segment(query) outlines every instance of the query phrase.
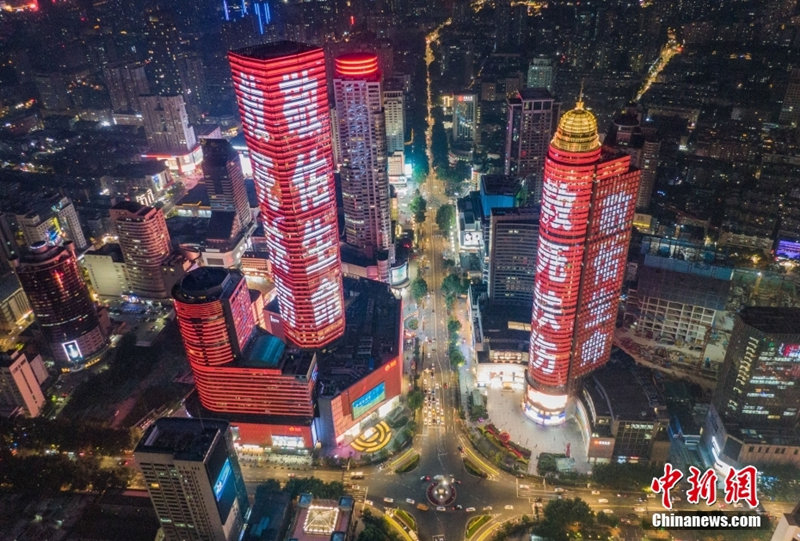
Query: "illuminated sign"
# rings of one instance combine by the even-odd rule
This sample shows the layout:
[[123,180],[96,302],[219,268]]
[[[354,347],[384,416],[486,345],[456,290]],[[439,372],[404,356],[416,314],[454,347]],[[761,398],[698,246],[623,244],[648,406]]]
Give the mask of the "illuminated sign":
[[226,484],[228,483],[232,473],[232,469],[230,463],[230,459],[226,459],[214,484],[214,493],[216,501],[219,502],[223,495]]
[[352,402],[352,416],[354,420],[359,418],[370,409],[385,399],[385,383],[382,382]]
[[800,242],[796,242],[787,240],[779,240],[778,245],[775,252],[777,257],[781,258],[794,259],[800,259]]
[[800,344],[782,344],[780,348],[781,356],[789,358],[800,358]]
[[68,359],[72,362],[76,362],[81,361],[83,357],[79,347],[77,341],[70,341],[62,344],[62,348],[63,348]]
[[391,268],[390,273],[390,283],[393,285],[397,285],[407,281],[408,279],[408,261],[401,263],[401,265]]
[[295,436],[273,435],[272,438],[272,446],[276,447],[292,449],[299,449],[305,447],[304,441],[302,436]]

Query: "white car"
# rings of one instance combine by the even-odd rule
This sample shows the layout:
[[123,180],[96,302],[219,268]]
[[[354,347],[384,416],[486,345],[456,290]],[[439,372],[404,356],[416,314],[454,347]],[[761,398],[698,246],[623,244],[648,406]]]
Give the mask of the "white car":
[[555,489],[554,487],[554,493],[564,493],[565,491],[565,489],[560,487],[556,487]]
[[410,498],[406,498],[405,502],[411,505],[415,505],[415,500]]
[[609,500],[605,498],[600,498],[599,500],[598,498],[598,503],[603,504],[608,503]]
[[437,511],[443,512],[446,511],[446,507],[441,506],[437,506],[436,508],[436,512]]
[[465,510],[465,512],[475,512],[476,510],[476,508],[474,507],[467,507]]
[[646,512],[646,508],[645,507],[639,506],[640,507],[635,507],[634,510],[637,513],[642,513]]
[[394,499],[389,497],[384,497],[383,500],[386,503],[394,503]]
[[507,510],[513,510],[514,508],[514,506],[509,504],[510,505],[505,505],[504,509]]
[[493,510],[492,506],[487,506],[483,507],[482,511],[491,511]]
[[614,514],[614,511],[611,509],[605,508],[607,509],[603,509],[603,513],[608,514]]
[[592,490],[591,494],[594,495],[599,495],[600,493],[600,491],[598,490]]

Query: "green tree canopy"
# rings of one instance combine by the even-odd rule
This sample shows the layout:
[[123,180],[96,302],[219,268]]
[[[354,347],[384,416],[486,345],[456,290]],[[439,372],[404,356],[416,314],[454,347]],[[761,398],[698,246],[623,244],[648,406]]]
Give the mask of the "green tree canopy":
[[426,281],[420,277],[416,277],[410,285],[410,291],[413,298],[418,302],[424,298],[428,293],[428,286]]
[[437,210],[435,219],[438,227],[445,235],[449,235],[450,232],[455,225],[455,206],[448,204],[439,207]]
[[414,215],[414,218],[417,223],[421,223],[425,221],[425,219],[427,208],[427,202],[421,195],[418,189],[416,193],[409,205],[409,208]]

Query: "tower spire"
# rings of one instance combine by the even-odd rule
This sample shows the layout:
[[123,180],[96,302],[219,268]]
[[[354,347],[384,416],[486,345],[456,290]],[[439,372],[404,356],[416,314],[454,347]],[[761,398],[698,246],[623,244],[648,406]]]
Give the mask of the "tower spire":
[[583,97],[584,85],[584,81],[582,78],[581,83],[580,90],[578,98],[576,105],[576,109],[582,109],[584,108]]

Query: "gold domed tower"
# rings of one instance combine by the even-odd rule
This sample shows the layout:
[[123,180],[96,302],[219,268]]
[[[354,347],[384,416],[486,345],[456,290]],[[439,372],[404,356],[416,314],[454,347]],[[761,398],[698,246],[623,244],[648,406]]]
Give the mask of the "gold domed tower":
[[630,167],[630,156],[603,154],[598,134],[596,117],[585,108],[581,97],[574,108],[562,115],[545,161],[531,329],[530,356],[527,378],[528,386],[524,406],[525,414],[537,423],[548,425],[560,424],[566,420],[570,398],[579,390],[581,378],[606,363],[609,357],[639,182],[640,172]]

